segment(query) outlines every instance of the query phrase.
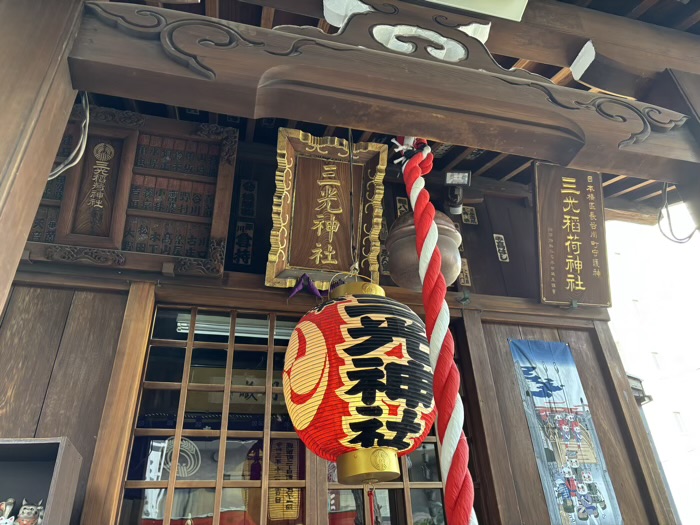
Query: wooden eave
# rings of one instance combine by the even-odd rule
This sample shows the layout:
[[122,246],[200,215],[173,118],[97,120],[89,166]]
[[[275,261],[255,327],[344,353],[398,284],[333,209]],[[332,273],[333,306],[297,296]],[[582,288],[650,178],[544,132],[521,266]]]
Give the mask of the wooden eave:
[[435,140],[544,160],[581,169],[680,183],[695,180],[700,150],[682,114],[645,104],[515,76],[504,70],[502,74],[378,51],[310,37],[162,9],[127,4],[87,2],[81,27],[69,60],[73,83],[77,89],[252,118],[274,117],[309,121],[395,135],[416,134]]

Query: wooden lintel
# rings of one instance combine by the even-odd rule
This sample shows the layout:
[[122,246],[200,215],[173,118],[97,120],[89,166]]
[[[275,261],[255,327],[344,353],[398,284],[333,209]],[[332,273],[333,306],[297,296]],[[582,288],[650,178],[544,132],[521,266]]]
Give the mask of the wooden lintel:
[[[487,46],[492,53],[563,67],[571,66],[586,42],[592,39],[601,58],[605,57],[608,74],[596,76],[597,88],[637,99],[643,95],[651,79],[668,67],[700,74],[700,64],[697,60],[697,50],[700,45],[700,36],[598,11],[567,3],[544,0],[530,0],[521,21],[517,22],[493,17],[483,17],[492,23]],[[309,16],[322,17],[323,0],[297,0],[290,2],[283,0],[243,0],[253,4],[275,6],[285,10]],[[485,21],[452,9],[449,20],[456,25]],[[440,7],[432,5],[427,9],[432,17]],[[691,22],[683,20],[681,28]],[[621,75],[626,79],[625,83],[620,82]]]
[[[700,147],[686,127],[684,115],[643,104],[527,79],[510,72],[499,74],[427,60],[417,60],[333,42],[333,36],[312,38],[167,10],[125,4],[88,2],[79,35],[70,57],[74,87],[95,92],[254,118],[273,117],[316,122],[327,126],[348,127],[396,135],[410,135],[543,160],[582,169],[676,182],[697,178]],[[155,27],[143,23],[149,10],[161,15],[164,22]],[[441,78],[430,90],[424,90],[423,78]],[[222,45],[200,45],[211,40]],[[625,116],[611,119],[611,112]]]

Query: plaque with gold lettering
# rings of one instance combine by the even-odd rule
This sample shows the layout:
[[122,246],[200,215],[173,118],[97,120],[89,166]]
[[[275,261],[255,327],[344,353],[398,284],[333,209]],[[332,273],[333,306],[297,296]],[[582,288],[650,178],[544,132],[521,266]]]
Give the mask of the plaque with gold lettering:
[[300,275],[309,274],[320,290],[327,290],[334,275],[350,272],[355,264],[360,273],[378,282],[380,245],[379,236],[382,224],[382,200],[384,193],[383,183],[389,149],[385,144],[369,143],[354,144],[351,159],[349,141],[334,137],[316,137],[299,130],[281,128],[278,135],[278,168],[276,176],[277,188],[273,203],[273,227],[266,276],[266,285],[276,287],[293,287]]
[[542,163],[536,163],[537,220],[540,261],[540,280],[541,298],[543,303],[562,305],[602,306],[608,307],[611,303],[606,247],[604,207],[601,177],[599,173],[588,172]]
[[133,130],[128,130],[95,126],[91,128],[82,162],[65,176],[66,185],[64,201],[57,231],[57,242],[61,244],[74,244],[104,248],[119,248],[119,240],[123,232],[131,173],[130,166],[133,161],[137,135]]

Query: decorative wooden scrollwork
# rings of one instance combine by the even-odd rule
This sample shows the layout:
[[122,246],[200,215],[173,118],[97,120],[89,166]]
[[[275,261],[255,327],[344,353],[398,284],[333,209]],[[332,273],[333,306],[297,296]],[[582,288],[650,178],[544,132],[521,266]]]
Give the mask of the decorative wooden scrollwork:
[[210,239],[209,254],[208,259],[186,258],[178,258],[174,267],[174,273],[177,275],[203,275],[207,276],[218,277],[222,275],[224,270],[224,262],[226,247],[226,241],[222,239]]
[[216,72],[196,55],[184,49],[175,35],[179,30],[195,26],[207,30],[210,36],[196,41],[199,46],[227,49],[243,46],[263,47],[264,43],[248,37],[232,25],[206,18],[183,18],[171,21],[156,10],[146,8],[132,9],[117,5],[99,2],[88,2],[85,6],[104,22],[122,31],[138,38],[147,39],[159,39],[165,52],[171,59],[184,65],[193,71],[212,80],[216,78]]
[[[489,23],[460,15],[436,15],[433,10],[402,2],[381,0],[326,0],[326,7],[333,10],[332,3],[349,5],[335,11],[345,11],[349,16],[337,34],[328,34],[315,27],[279,26],[274,30],[307,37],[404,55],[426,60],[450,63],[459,66],[551,84],[549,79],[522,69],[504,69],[495,60],[482,41],[488,33]],[[481,40],[476,37],[481,34]]]
[[[558,97],[548,86],[534,82],[524,83],[504,78],[500,80],[514,86],[527,87],[541,91],[551,104],[566,110],[593,110],[600,116],[611,121],[626,124],[632,119],[636,120],[642,125],[642,129],[632,133],[630,137],[617,144],[621,148],[646,141],[653,131],[665,133],[684,125],[688,119],[687,116],[649,105],[640,107],[625,99],[606,95],[588,95],[581,93],[580,98],[567,102]],[[584,100],[587,96],[590,100]]]
[[123,266],[126,261],[124,253],[120,251],[60,245],[53,245],[46,248],[45,255],[46,259],[50,261],[72,262],[83,261],[87,261],[95,264],[107,266]]
[[238,139],[238,130],[234,128],[229,128],[213,124],[202,123],[197,133],[201,137],[214,140],[221,140],[221,155],[228,164],[234,165],[235,163]]

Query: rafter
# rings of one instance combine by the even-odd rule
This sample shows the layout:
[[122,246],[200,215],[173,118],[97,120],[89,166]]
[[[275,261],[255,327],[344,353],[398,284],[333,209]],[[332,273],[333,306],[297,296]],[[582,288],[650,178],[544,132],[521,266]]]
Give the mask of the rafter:
[[363,132],[359,139],[359,142],[369,142],[374,132],[366,131],[364,132]]
[[681,31],[685,31],[689,29],[695,25],[700,21],[700,8],[696,8],[692,13],[683,17],[675,26],[675,28]]
[[512,67],[515,69],[522,69],[530,71],[539,64],[538,63],[532,60],[522,59],[518,59]]
[[570,67],[564,67],[551,77],[551,81],[555,84],[565,86],[569,86],[575,83]]
[[[664,190],[659,190],[652,192],[645,195],[641,197],[637,198],[634,199],[635,202],[642,202],[658,196],[662,195],[663,191]],[[669,185],[667,191],[669,192],[676,191],[677,187],[674,185]]]
[[327,126],[324,131],[324,136],[328,137],[333,135],[334,134],[336,130],[336,126]]
[[512,170],[499,180],[503,181],[507,181],[513,178],[530,167],[534,161],[530,160]]
[[216,18],[220,18],[220,13],[219,4],[220,0],[205,0],[205,15],[209,17]]
[[626,17],[636,19],[644,15],[646,12],[657,4],[659,0],[641,0],[634,8],[627,12]]
[[272,29],[274,25],[274,20],[276,11],[275,8],[269,7],[263,7],[261,15],[261,27],[268,29]]
[[451,170],[455,168],[471,155],[476,150],[473,148],[467,147],[461,152],[443,168],[443,171],[447,171]]
[[499,163],[508,157],[508,155],[504,153],[500,153],[473,173],[473,177],[477,177],[487,172]]
[[619,190],[609,195],[610,198],[619,197],[626,194],[630,193],[650,185],[656,184],[656,181],[646,180],[633,185]]
[[317,27],[326,33],[331,33],[332,31],[332,27],[324,18],[320,19],[318,24]]
[[606,181],[603,181],[602,186],[605,187],[614,184],[619,181],[629,178],[625,176],[615,176],[610,179]]

